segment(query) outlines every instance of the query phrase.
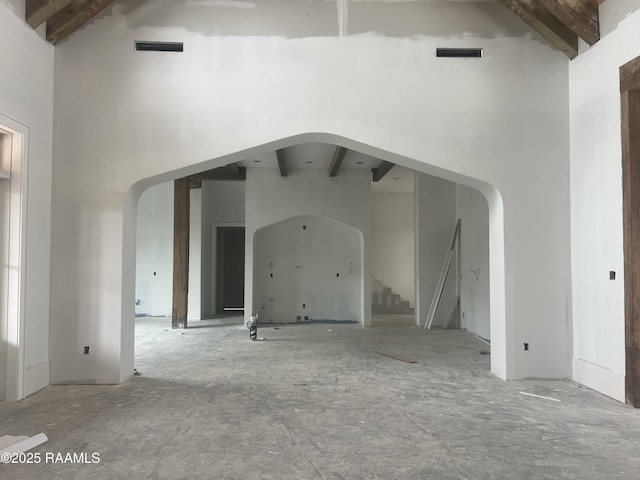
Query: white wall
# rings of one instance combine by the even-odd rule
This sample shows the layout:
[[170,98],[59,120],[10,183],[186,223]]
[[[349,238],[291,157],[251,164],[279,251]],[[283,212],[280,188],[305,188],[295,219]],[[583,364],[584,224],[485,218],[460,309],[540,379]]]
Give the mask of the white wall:
[[190,225],[189,248],[189,268],[188,301],[187,316],[188,320],[201,320],[201,289],[202,255],[202,219],[203,215],[202,208],[202,193],[201,189],[192,189],[190,192]]
[[461,220],[460,246],[460,274],[461,327],[470,331],[485,339],[490,339],[490,292],[489,251],[489,211],[486,198],[477,190],[461,185],[456,185],[456,217]]
[[245,181],[208,181],[202,183],[202,270],[202,296],[201,300],[202,316],[206,317],[216,313],[216,255],[217,249],[216,245],[215,230],[218,226],[245,226]]
[[171,316],[172,312],[173,252],[173,203],[174,187],[173,182],[165,182],[147,189],[141,196],[138,205],[137,228],[136,265],[136,302],[140,301],[135,310],[137,315],[143,314],[155,316]]
[[[415,226],[416,288],[416,324],[423,327],[427,321],[429,310],[434,297],[435,291],[450,245],[452,236],[457,222],[456,213],[456,185],[452,182],[417,172],[415,176]],[[447,311],[455,294],[455,290],[448,288],[443,292],[438,313],[439,317],[436,325],[442,324],[442,315],[446,316]],[[448,287],[455,286],[455,274],[449,277]]]
[[[397,4],[399,17],[389,15],[390,5],[360,4],[348,15],[350,25],[379,32],[339,37],[335,4],[320,2],[262,2],[253,10],[214,6],[185,7],[184,3],[164,0],[142,4],[125,16],[119,4],[56,48],[54,236],[52,327],[52,376],[57,381],[118,381],[128,376],[133,368],[130,319],[134,309],[131,218],[135,198],[143,187],[302,142],[336,142],[354,150],[481,189],[490,199],[491,255],[492,371],[502,378],[570,376],[569,296],[568,87],[567,58],[530,33],[519,19],[499,4],[457,3],[445,6],[428,3]],[[134,39],[185,40],[184,54],[133,52]],[[432,51],[439,46],[477,46],[486,49],[482,60],[437,59]],[[96,343],[96,356],[78,358],[76,353],[87,332]],[[413,22],[403,28],[398,18],[430,18],[429,23]],[[530,352],[520,351],[523,340],[531,343]]]
[[[619,22],[618,28],[570,63],[571,167],[571,206],[573,306],[573,379],[624,402],[625,351],[623,243],[621,161],[621,127],[619,67],[640,54],[640,12],[636,11]],[[609,12],[615,13],[615,0],[608,0]],[[616,281],[609,280],[610,270],[616,271]]]
[[[298,315],[317,315],[313,318],[325,318],[341,320],[356,320],[368,327],[371,323],[371,292],[370,269],[371,235],[371,173],[366,169],[342,169],[337,177],[330,178],[324,169],[293,169],[287,177],[281,177],[277,169],[251,168],[247,170],[246,193],[245,316],[259,312],[270,298],[276,298],[271,320],[288,321]],[[322,245],[315,241],[305,240],[306,244],[291,245],[294,257],[284,261],[285,253],[274,239],[282,239],[282,234],[296,228],[298,221],[288,222],[260,233],[260,229],[294,218],[310,216],[333,220],[343,225],[337,226],[314,220],[309,224],[314,226],[319,239],[327,241],[331,248],[323,253],[321,259],[312,260],[311,257],[320,255]],[[285,291],[293,286],[285,279],[294,259],[304,261],[300,279],[304,281],[296,295],[297,304],[280,302],[286,295]],[[273,260],[278,275],[275,281],[265,283],[265,277]],[[314,275],[317,270],[324,277],[329,274],[329,266],[332,273],[342,275],[325,284]],[[348,296],[331,305],[331,299],[341,287]],[[309,314],[298,310],[302,303],[309,303]],[[357,288],[357,308],[353,304],[353,288]],[[291,240],[306,239],[306,230]],[[336,238],[345,241],[341,251],[336,244]],[[354,235],[360,238],[356,247]],[[272,257],[284,262],[283,267]],[[350,233],[351,229],[357,230],[358,234]]]
[[8,9],[17,17],[23,20],[25,13],[25,0],[0,0],[0,4],[2,4]]
[[413,308],[415,304],[414,251],[414,194],[403,192],[374,192],[372,196],[372,253],[371,266],[372,274],[376,279],[381,281],[404,299],[409,301]]
[[[136,304],[135,311],[136,315],[166,316],[172,317],[173,265],[174,182],[164,182],[148,189],[142,194],[138,203],[136,247],[136,283],[135,292]],[[197,188],[190,191],[189,283],[188,320],[200,320],[201,225],[201,192]]]
[[[23,166],[28,178],[27,206],[26,228],[23,244],[28,260],[21,273],[26,277],[26,286],[22,293],[27,300],[24,312],[24,397],[49,384],[49,311],[51,215],[51,164],[53,97],[53,48],[42,40],[3,2],[0,6],[0,44],[12,46],[2,51],[2,74],[0,78],[0,114],[24,126],[29,134],[25,160]],[[24,11],[18,11],[17,15],[23,15]]]

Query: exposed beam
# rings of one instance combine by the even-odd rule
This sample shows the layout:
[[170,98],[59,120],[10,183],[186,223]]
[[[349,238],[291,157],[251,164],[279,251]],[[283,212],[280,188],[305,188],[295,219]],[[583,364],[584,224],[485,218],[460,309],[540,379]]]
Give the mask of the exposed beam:
[[55,45],[56,44],[70,35],[86,23],[90,19],[106,7],[113,3],[114,0],[72,0],[68,5],[48,20],[47,25],[47,41]]
[[331,162],[329,174],[330,177],[335,177],[337,174],[341,166],[345,156],[348,150],[344,147],[338,146],[335,151]]
[[25,20],[32,28],[36,28],[59,12],[70,4],[72,0],[26,0]]
[[234,175],[238,175],[239,173],[239,168],[237,164],[236,163],[232,163],[225,166],[225,169],[230,173]]
[[600,39],[599,18],[599,10],[597,0],[539,0],[545,7],[574,33],[590,45],[594,44]]
[[236,174],[232,173],[227,167],[219,167],[214,169],[202,172],[185,177],[186,179],[191,180],[207,181],[208,180],[234,180],[241,181],[246,180],[246,168],[242,167],[238,167],[238,173]]
[[172,328],[187,328],[188,298],[189,260],[190,202],[190,180],[183,178],[174,181],[174,238],[173,261],[173,289],[172,312]]
[[578,36],[556,17],[538,0],[499,0],[506,6],[528,24],[553,46],[572,59],[576,57],[578,53]]
[[382,161],[378,167],[373,170],[373,181],[376,182],[380,181],[396,164],[386,161]]
[[288,175],[288,171],[285,154],[284,153],[284,149],[280,149],[276,151],[277,160],[280,173],[281,177],[287,177]]

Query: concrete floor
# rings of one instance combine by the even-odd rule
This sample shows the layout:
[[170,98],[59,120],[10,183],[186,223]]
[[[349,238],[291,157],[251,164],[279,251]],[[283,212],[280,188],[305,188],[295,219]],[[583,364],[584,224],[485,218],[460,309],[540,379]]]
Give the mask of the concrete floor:
[[[46,433],[51,440],[31,452],[100,453],[100,464],[0,465],[1,479],[275,479],[279,480],[332,479],[439,479],[640,479],[640,412],[570,382],[502,382],[489,374],[489,356],[480,352],[487,346],[463,331],[426,331],[409,327],[381,327],[364,329],[356,325],[294,325],[261,328],[257,334],[266,340],[251,343],[238,318],[195,322],[184,332],[168,330],[169,319],[143,318],[137,320],[137,368],[143,374],[120,386],[51,386],[16,404],[0,404],[0,435]],[[411,365],[373,352],[381,349],[417,360]],[[521,391],[552,397],[560,402],[521,395]]]

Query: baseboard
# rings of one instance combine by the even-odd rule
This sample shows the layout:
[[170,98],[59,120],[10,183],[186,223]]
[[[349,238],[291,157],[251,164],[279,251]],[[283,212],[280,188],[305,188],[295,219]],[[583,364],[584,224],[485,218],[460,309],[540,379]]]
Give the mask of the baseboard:
[[49,385],[49,362],[44,362],[37,365],[29,366],[25,369],[24,375],[23,392],[24,398],[36,392]]
[[589,362],[578,358],[573,358],[573,380],[601,393],[621,402],[625,403],[625,376],[598,365]]

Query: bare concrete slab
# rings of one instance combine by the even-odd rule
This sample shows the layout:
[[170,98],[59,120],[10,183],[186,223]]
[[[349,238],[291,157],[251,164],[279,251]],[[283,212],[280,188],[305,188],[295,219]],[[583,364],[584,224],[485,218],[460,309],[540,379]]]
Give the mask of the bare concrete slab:
[[[186,331],[169,330],[170,319],[145,318],[137,319],[137,368],[142,374],[119,386],[51,386],[16,404],[0,404],[0,435],[32,435],[44,431],[50,441],[31,451],[43,455],[40,464],[0,466],[1,479],[326,479],[582,479],[637,479],[640,466],[640,412],[571,382],[501,382],[489,373],[489,355],[480,353],[488,347],[463,331],[425,331],[421,329],[317,324],[260,327],[257,341],[252,343],[240,317],[196,322]],[[84,453],[87,461],[98,452],[99,462],[45,462],[44,454]],[[414,365],[377,354],[375,350],[395,353],[418,361]],[[550,398],[554,400],[522,395],[521,391]]]

